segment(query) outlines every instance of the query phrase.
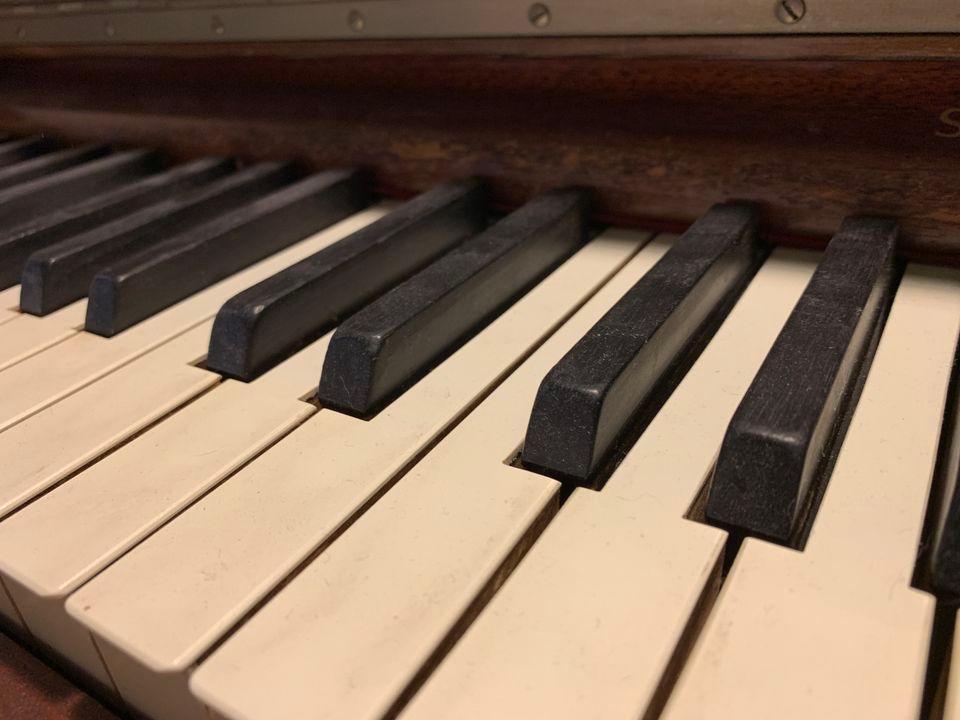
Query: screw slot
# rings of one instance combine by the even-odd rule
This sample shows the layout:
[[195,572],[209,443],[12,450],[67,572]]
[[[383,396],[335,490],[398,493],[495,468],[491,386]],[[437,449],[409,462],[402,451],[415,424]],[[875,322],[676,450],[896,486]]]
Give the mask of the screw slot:
[[107,37],[113,37],[115,34],[115,26],[110,22],[108,21],[104,23],[104,32]]
[[218,35],[222,35],[224,33],[225,29],[224,25],[221,19],[217,16],[213,16],[211,19],[211,28],[212,32]]
[[353,10],[348,14],[347,23],[351,30],[355,32],[362,32],[365,28],[366,21],[364,16],[359,11]]
[[24,27],[22,26],[18,26],[16,30],[16,37],[19,39],[23,39],[26,35],[26,31]]
[[534,27],[541,28],[545,28],[550,24],[551,16],[549,8],[545,5],[541,3],[535,3],[528,9],[528,20]]
[[778,0],[775,9],[775,14],[778,20],[784,24],[794,24],[800,21],[805,16],[806,10],[805,0]]

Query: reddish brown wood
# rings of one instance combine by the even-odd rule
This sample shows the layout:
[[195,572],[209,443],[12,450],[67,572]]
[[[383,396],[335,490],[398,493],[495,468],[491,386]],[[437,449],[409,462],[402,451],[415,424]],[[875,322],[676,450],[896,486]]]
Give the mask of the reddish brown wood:
[[18,50],[0,64],[0,126],[11,131],[47,130],[77,141],[95,138],[162,146],[178,158],[216,152],[256,158],[296,156],[317,167],[359,163],[371,166],[380,192],[403,197],[453,175],[479,174],[489,179],[501,207],[512,207],[549,185],[580,184],[596,189],[598,218],[620,224],[680,228],[720,199],[748,198],[762,203],[771,234],[790,244],[822,244],[846,214],[887,212],[902,219],[904,256],[959,265],[960,195],[954,171],[960,150],[959,128],[941,121],[942,113],[960,105],[960,41],[956,38],[790,38],[682,38],[344,43],[295,43],[291,45]]
[[117,720],[115,715],[69,681],[5,635],[0,634],[0,718],[7,720]]

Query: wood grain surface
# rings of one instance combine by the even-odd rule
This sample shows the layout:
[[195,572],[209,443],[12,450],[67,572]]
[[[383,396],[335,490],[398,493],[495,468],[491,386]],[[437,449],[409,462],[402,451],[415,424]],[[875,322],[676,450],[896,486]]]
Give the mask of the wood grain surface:
[[403,198],[450,177],[475,174],[488,178],[499,206],[510,209],[546,187],[575,184],[594,188],[598,219],[609,223],[680,229],[717,201],[746,198],[762,203],[766,226],[774,238],[796,245],[823,244],[845,215],[864,213],[892,214],[902,221],[901,254],[934,262],[959,264],[960,196],[954,169],[960,150],[960,42],[952,36],[893,38],[670,38],[557,40],[294,43],[289,45],[8,50],[0,65],[0,127],[17,133],[41,129],[73,140],[110,139],[120,143],[158,145],[180,159],[210,153],[236,153],[248,158],[297,157],[315,168],[359,163],[372,168],[379,192]]
[[115,715],[60,674],[42,662],[7,636],[0,632],[0,718],[7,720],[117,720]]

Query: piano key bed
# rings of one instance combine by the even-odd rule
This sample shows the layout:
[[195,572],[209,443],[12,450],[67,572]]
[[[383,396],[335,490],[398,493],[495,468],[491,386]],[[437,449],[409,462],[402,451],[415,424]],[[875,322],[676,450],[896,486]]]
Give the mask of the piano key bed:
[[117,712],[155,718],[710,718],[915,717],[942,703],[944,717],[960,718],[960,650],[949,642],[960,592],[960,407],[954,370],[960,326],[960,273],[897,261],[895,218],[848,217],[823,254],[768,246],[757,206],[718,204],[679,237],[593,226],[586,190],[554,188],[502,218],[490,213],[481,180],[457,177],[400,205],[377,201],[362,171],[344,167],[311,174],[286,161],[245,166],[231,158],[204,158],[171,168],[152,150],[64,146],[40,136],[0,142],[0,617],[6,632],[68,672]]

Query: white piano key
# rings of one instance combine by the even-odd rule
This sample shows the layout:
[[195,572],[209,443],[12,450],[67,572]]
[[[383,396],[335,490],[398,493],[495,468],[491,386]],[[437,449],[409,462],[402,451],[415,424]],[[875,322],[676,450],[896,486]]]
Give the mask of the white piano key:
[[0,325],[4,324],[15,318],[20,317],[19,306],[19,294],[20,290],[19,285],[15,285],[0,292]]
[[3,460],[3,471],[0,475],[0,519],[135,433],[219,382],[218,375],[188,364],[191,350],[194,359],[202,356],[212,322],[207,321],[164,346],[127,365],[99,383],[95,383],[0,434],[0,456]]
[[[444,633],[530,526],[554,508],[558,482],[505,464],[517,451],[540,378],[575,341],[661,257],[668,244],[655,241],[636,257],[395,486],[244,627],[201,665],[191,689],[218,712],[230,717],[309,716],[362,718],[377,716],[385,710],[436,642],[436,632]],[[296,615],[299,639],[290,637],[282,617],[287,612]],[[237,688],[251,678],[243,675],[255,665],[264,673],[252,688]],[[263,705],[268,694],[277,700],[272,710]],[[308,648],[320,634],[325,637],[321,647]],[[327,594],[317,589],[330,582]]]
[[168,309],[109,339],[83,332],[0,372],[0,397],[5,398],[0,413],[0,432],[6,429],[202,322],[214,316],[220,305],[239,291],[312,254],[384,215],[388,209],[384,206],[378,206],[355,215],[231,276]]
[[[563,329],[508,380],[414,470],[199,668],[191,688],[225,717],[259,718],[272,716],[271,704],[290,719],[320,715],[373,719],[390,709],[434,652],[465,616],[540,515],[549,511],[557,486],[546,478],[503,464],[521,441],[539,379],[590,326],[604,308],[587,306],[584,315]],[[728,377],[733,355],[757,367],[809,276],[813,263],[787,260],[781,251],[763,267],[708,348],[647,431],[662,442],[635,449],[625,462],[626,473],[635,474],[638,456],[654,466],[651,475],[694,496],[723,434],[715,414],[733,414],[738,377]],[[637,585],[648,592],[658,581],[629,563],[613,563],[604,553],[617,550],[629,520],[609,526],[580,523],[590,555],[572,557],[572,568],[586,571],[581,575],[563,574],[564,587],[527,605],[533,645],[504,660],[513,671],[531,682],[546,681],[544,708],[510,704],[503,688],[478,685],[469,702],[445,695],[453,703],[439,712],[445,717],[468,715],[488,717],[602,717],[613,703],[606,696],[580,698],[586,680],[578,675],[594,670],[579,660],[580,637],[571,637],[569,651],[551,636],[579,630],[579,620],[596,633],[599,617],[592,603],[616,605],[622,588],[599,594],[591,583],[607,571],[635,601]],[[611,634],[601,653],[603,672],[613,673],[619,692],[642,692],[633,664],[626,671],[613,669],[631,627],[619,618],[599,625]],[[723,540],[721,532],[702,527],[708,543],[694,579],[698,581]],[[658,534],[656,515],[651,526],[633,534],[623,549],[631,551],[644,544],[643,531]],[[596,298],[611,304],[631,285],[609,286]],[[548,644],[541,659],[546,670],[527,668],[522,662]],[[654,488],[645,505],[661,514],[670,502],[659,503]],[[604,493],[578,489],[572,497],[606,501]],[[662,537],[649,546],[660,563],[667,557]],[[630,622],[640,622],[646,608],[629,607]],[[675,523],[684,531],[683,507],[675,503]],[[676,423],[690,419],[695,423],[691,434]],[[555,555],[548,564],[562,565],[566,555]],[[654,629],[663,617],[648,618]],[[697,443],[676,442],[692,435]],[[741,393],[750,381],[744,372]],[[564,553],[577,549],[564,542]]]
[[[33,635],[91,674],[102,674],[101,663],[86,632],[64,613],[66,596],[222,479],[316,411],[311,405],[228,380],[176,414],[0,524],[0,574],[23,619]],[[40,527],[57,527],[56,533],[37,533]]]
[[23,313],[17,313],[17,317],[7,323],[0,323],[0,371],[7,368],[70,337],[82,329],[86,307],[86,301],[79,301],[61,309],[43,318]]
[[950,655],[950,663],[946,678],[947,684],[945,694],[942,720],[960,720],[960,636],[958,632],[960,628],[955,626],[953,643]]
[[[756,540],[745,541],[667,707],[664,718],[767,718],[862,717],[874,720],[916,717],[921,704],[929,638],[935,605],[934,597],[910,587],[937,450],[949,382],[960,325],[960,273],[918,266],[906,269],[858,404],[805,549],[800,553]],[[749,692],[742,683],[749,677]]]
[[[102,655],[126,702],[153,716],[202,717],[202,710],[186,691],[187,676],[198,657],[268,592],[369,501],[503,375],[613,273],[635,252],[642,235],[610,232],[606,238],[593,241],[423,379],[368,422],[324,409],[70,597],[67,612],[95,632]],[[650,266],[659,249],[641,252],[643,268]],[[552,488],[554,482],[540,479],[537,484]]]

